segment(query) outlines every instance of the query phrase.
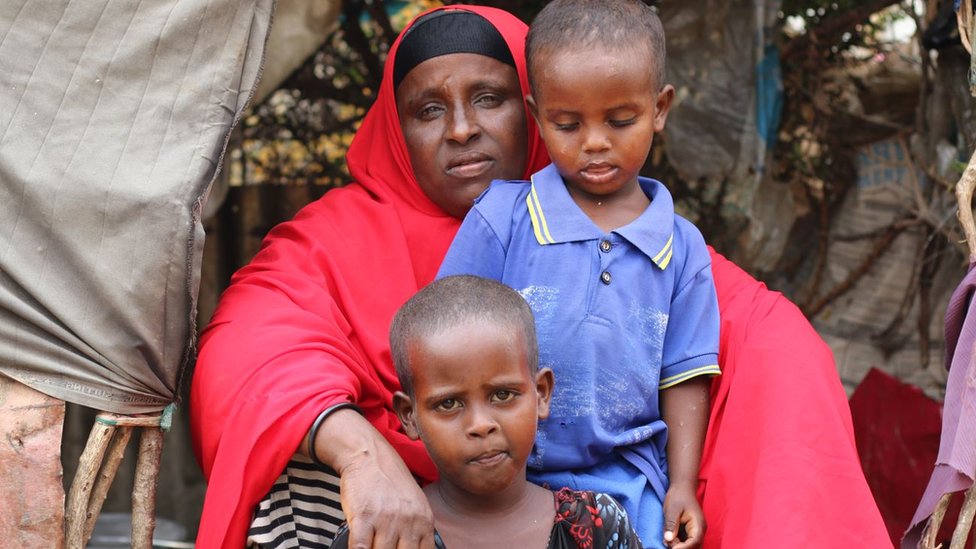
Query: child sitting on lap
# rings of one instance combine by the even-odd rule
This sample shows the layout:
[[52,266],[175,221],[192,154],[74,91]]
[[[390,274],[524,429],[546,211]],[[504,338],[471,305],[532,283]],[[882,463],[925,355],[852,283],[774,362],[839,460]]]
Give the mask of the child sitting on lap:
[[496,279],[520,291],[535,312],[542,365],[551,367],[559,378],[549,418],[540,423],[535,449],[528,462],[528,478],[536,483],[609,493],[626,508],[645,546],[685,549],[701,546],[706,522],[696,496],[700,461],[708,414],[709,376],[718,374],[718,310],[708,250],[695,225],[675,214],[671,196],[662,182],[638,176],[649,154],[654,134],[663,130],[675,91],[664,83],[665,44],[662,24],[651,8],[636,0],[557,0],[548,4],[530,25],[526,49],[531,94],[526,100],[554,163],[533,175],[530,183],[494,181],[466,216],[438,275],[471,274]]
[[[497,547],[569,549],[642,547],[623,510],[609,495],[563,489],[555,493],[526,481],[526,462],[532,450],[538,419],[547,417],[554,375],[550,369],[539,369],[534,319],[530,308],[517,292],[499,283],[470,275],[444,278],[425,287],[401,308],[391,325],[391,350],[403,392],[396,393],[393,404],[409,437],[421,439],[439,471],[440,479],[424,488],[434,516],[436,548],[472,549]],[[332,547],[346,547],[344,529]]]

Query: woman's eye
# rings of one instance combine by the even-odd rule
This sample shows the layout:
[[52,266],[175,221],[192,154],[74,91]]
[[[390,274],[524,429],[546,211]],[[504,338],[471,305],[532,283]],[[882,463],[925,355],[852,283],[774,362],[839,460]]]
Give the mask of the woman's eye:
[[631,118],[622,120],[613,119],[608,122],[611,127],[618,127],[616,128],[632,125],[636,122],[636,116]]
[[503,102],[502,96],[495,94],[484,94],[476,98],[475,103],[481,106],[488,107],[493,107],[499,105]]
[[443,110],[441,106],[437,105],[427,105],[422,107],[418,111],[418,118],[424,120],[428,120],[436,117]]
[[451,411],[456,409],[460,407],[461,405],[459,401],[454,399],[447,399],[440,402],[437,406],[438,409],[444,411]]
[[512,400],[516,395],[515,391],[505,390],[498,390],[493,395],[493,400],[496,402],[506,402]]

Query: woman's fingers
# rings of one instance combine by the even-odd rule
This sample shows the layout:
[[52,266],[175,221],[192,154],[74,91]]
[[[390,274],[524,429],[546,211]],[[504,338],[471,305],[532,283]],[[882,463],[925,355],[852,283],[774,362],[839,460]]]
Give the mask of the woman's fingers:
[[433,530],[422,520],[412,519],[406,516],[376,516],[374,517],[364,517],[354,521],[349,520],[349,549],[434,549]]
[[435,549],[433,533],[432,531],[431,533],[418,539],[419,538],[406,538],[402,537],[398,540],[398,544],[396,545],[396,549]]
[[[433,516],[425,496],[411,473],[397,453],[381,435],[358,414],[340,411],[326,421],[320,433],[330,429],[325,438],[320,434],[317,439],[328,440],[333,444],[316,446],[319,456],[339,472],[341,505],[349,526],[349,547],[353,549],[398,549],[402,547],[418,549],[424,539],[433,536]],[[433,548],[432,542],[425,549]]]
[[433,549],[433,518],[424,494],[406,468],[371,463],[349,468],[340,477],[340,495],[350,530],[350,548],[357,549]]
[[373,545],[374,530],[369,522],[357,523],[355,529],[352,522],[349,523],[349,536],[348,549],[370,549]]

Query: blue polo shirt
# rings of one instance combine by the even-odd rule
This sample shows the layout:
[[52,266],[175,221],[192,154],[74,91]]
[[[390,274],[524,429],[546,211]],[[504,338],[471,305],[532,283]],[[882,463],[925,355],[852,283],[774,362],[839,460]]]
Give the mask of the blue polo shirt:
[[[662,183],[644,177],[638,180],[651,205],[632,223],[608,233],[597,227],[573,200],[552,164],[532,176],[532,183],[495,181],[478,199],[464,221],[437,275],[472,274],[498,280],[518,290],[532,307],[537,325],[541,366],[553,368],[556,380],[549,418],[540,422],[534,452],[528,463],[533,480],[545,482],[549,473],[600,468],[600,475],[631,477],[637,491],[651,492],[661,502],[666,490],[666,428],[659,410],[658,392],[695,376],[718,374],[719,315],[709,256],[703,237],[693,224],[674,213],[672,198]],[[616,463],[622,466],[617,473],[606,471]]]

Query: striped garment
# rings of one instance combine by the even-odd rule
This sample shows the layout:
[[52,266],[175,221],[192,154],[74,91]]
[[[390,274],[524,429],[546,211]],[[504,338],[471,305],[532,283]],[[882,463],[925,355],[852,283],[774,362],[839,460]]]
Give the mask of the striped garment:
[[296,454],[286,467],[269,492],[258,504],[248,532],[247,546],[251,548],[270,549],[286,549],[297,548],[326,549],[331,546],[333,537],[344,519],[340,504],[339,491],[339,480],[334,471],[320,469],[305,457]]

